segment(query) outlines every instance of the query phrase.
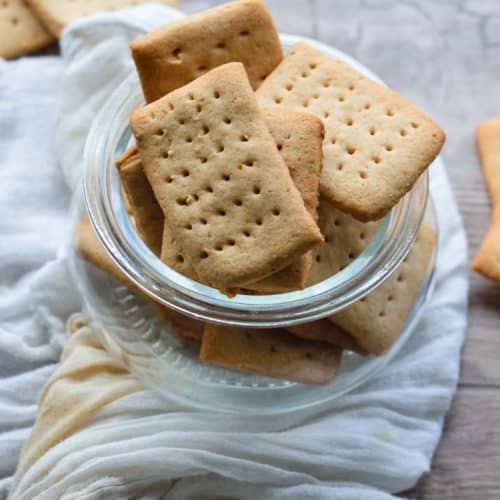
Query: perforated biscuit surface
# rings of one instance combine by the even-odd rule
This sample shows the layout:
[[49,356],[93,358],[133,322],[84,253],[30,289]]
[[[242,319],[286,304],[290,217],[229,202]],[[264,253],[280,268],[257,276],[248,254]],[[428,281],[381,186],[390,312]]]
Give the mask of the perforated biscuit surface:
[[296,45],[283,61],[257,90],[258,102],[265,107],[275,106],[313,113],[323,120],[326,131],[323,146],[324,161],[321,183],[322,192],[337,207],[361,220],[375,220],[387,213],[412,186],[416,180],[439,152],[444,140],[444,133],[430,118],[396,93],[366,78],[340,61],[329,58],[304,43]]
[[312,217],[307,211],[261,115],[242,64],[232,63],[217,68],[201,78],[134,113],[131,122],[146,173],[175,239],[179,241],[187,257],[203,281],[222,288],[241,285],[264,277],[282,268],[298,256],[323,240]]

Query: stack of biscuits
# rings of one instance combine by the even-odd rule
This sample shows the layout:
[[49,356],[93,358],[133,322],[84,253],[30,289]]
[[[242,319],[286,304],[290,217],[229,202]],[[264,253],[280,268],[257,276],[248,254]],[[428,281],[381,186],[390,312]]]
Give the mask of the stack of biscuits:
[[[131,48],[147,104],[130,115],[130,126],[137,143],[116,160],[130,214],[140,237],[164,263],[180,273],[232,296],[237,293],[272,294],[304,289],[342,270],[361,254],[377,230],[379,222],[405,195],[438,154],[444,142],[444,131],[429,117],[395,92],[370,80],[338,60],[331,59],[306,43],[299,43],[285,56],[270,14],[261,0],[238,0],[167,25],[131,42]],[[200,360],[239,370],[308,383],[326,383],[335,375],[344,349],[377,356],[387,350],[400,332],[422,284],[435,243],[435,233],[424,225],[404,262],[382,285],[363,299],[329,318],[285,329],[265,330],[245,329],[204,324],[157,305],[158,311],[174,332],[200,346]],[[140,294],[100,247],[87,219],[78,228],[77,245],[82,255]]]

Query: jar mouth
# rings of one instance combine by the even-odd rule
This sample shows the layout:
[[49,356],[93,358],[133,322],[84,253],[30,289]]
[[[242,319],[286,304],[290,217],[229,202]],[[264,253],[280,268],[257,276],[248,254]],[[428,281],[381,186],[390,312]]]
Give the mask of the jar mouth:
[[[127,213],[122,196],[120,179],[114,161],[128,146],[131,136],[128,121],[130,112],[144,102],[138,78],[134,72],[115,91],[96,117],[90,129],[84,152],[84,195],[86,208],[91,222],[101,242],[114,261],[135,285],[157,302],[197,319],[231,326],[277,327],[308,322],[333,314],[363,297],[387,278],[407,254],[415,238],[425,212],[428,193],[428,173],[423,173],[414,186],[382,220],[372,240],[360,255],[341,271],[318,283],[298,291],[266,295],[240,295],[230,298],[219,291],[179,274],[156,257],[138,236]],[[282,34],[280,38],[285,51],[298,41],[304,41],[330,56],[343,61],[367,76],[380,82],[379,78],[356,61],[342,52],[308,38]]]

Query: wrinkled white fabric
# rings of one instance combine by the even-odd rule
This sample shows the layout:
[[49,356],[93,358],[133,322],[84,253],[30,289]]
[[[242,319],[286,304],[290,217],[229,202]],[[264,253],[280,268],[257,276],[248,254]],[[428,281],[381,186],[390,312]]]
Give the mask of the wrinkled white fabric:
[[[321,408],[280,417],[252,417],[224,415],[194,409],[163,399],[149,389],[128,395],[101,409],[86,426],[52,448],[15,483],[11,498],[155,498],[194,499],[219,497],[276,499],[299,498],[382,499],[411,487],[429,466],[458,377],[460,349],[466,325],[467,270],[465,233],[443,168],[431,168],[431,189],[439,216],[440,238],[435,291],[431,302],[426,305],[418,330],[386,369],[356,391]],[[20,446],[27,435],[36,412],[35,399],[47,377],[54,370],[64,338],[64,323],[71,312],[79,311],[79,303],[63,259],[57,259],[57,252],[68,233],[68,190],[57,167],[58,159],[67,184],[73,188],[78,184],[83,145],[90,121],[114,87],[132,70],[127,42],[142,31],[180,15],[172,9],[143,5],[130,16],[127,11],[91,17],[72,26],[62,37],[62,59],[44,58],[0,64],[0,371],[0,412],[1,488],[10,484]],[[51,146],[55,137],[58,156]]]

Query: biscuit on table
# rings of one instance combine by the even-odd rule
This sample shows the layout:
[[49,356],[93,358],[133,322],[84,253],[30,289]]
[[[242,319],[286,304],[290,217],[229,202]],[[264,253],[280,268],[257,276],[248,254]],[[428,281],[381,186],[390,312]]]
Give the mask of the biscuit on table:
[[476,254],[472,263],[472,269],[495,281],[500,282],[500,116],[480,123],[477,128],[476,133],[477,145],[486,182],[493,207],[493,212],[489,229],[479,249]]
[[[66,0],[25,0],[26,4],[30,6],[49,32],[55,36],[59,36],[63,29],[69,24],[79,18],[102,11],[112,11],[144,3],[150,3],[150,0]],[[176,5],[176,0],[156,0],[156,3],[161,3],[169,5]]]
[[130,122],[142,160],[144,170],[175,239],[180,243],[184,257],[188,259],[202,282],[224,290],[254,282],[282,269],[295,259],[324,240],[312,216],[308,211],[272,138],[241,63],[229,63],[213,70],[191,83],[132,113]]
[[303,340],[283,330],[259,330],[248,328],[235,328],[206,324],[204,330],[200,354],[200,360],[204,363],[212,363],[228,368],[275,378],[282,378],[299,382],[321,384],[328,383],[336,373],[340,364],[342,352],[340,348],[325,343]]
[[134,284],[111,259],[104,249],[99,240],[87,217],[83,217],[80,222],[75,234],[75,247],[83,258],[96,266],[118,281],[126,287],[133,293],[145,299],[154,305],[158,313],[161,317],[170,327],[173,333],[180,337],[193,341],[200,341],[203,329],[203,323],[194,319],[183,315],[155,302]]
[[408,101],[393,91],[365,77],[342,62],[326,56],[304,43],[294,45],[290,52],[257,90],[258,103],[263,107],[275,107],[309,112],[317,115],[325,125],[321,187],[322,193],[338,208],[362,221],[377,220],[386,214],[414,184],[418,178],[439,153],[445,138],[443,131],[434,121]]
[[414,244],[406,258],[384,282],[362,299],[343,310],[329,317],[328,319],[354,337],[359,345],[368,352],[379,355],[386,351],[393,343],[401,331],[413,306],[427,273],[428,266],[436,244],[436,234],[430,227],[423,224],[418,233]]
[[261,0],[241,0],[222,5],[165,25],[131,43],[132,54],[138,71],[146,100],[151,102],[197,78],[217,66],[235,61],[244,63],[251,84],[255,89],[277,65],[283,57],[280,41],[269,12]]
[[137,231],[146,244],[156,255],[160,256],[162,241],[162,234],[164,222],[164,215],[154,196],[152,189],[143,171],[141,159],[136,149],[134,154],[127,151],[128,156],[120,158],[117,162],[117,166],[119,170],[122,183],[125,191],[129,206],[131,210]]
[[25,3],[21,0],[3,0],[0,4],[0,57],[9,59],[30,53],[40,49],[52,43],[55,39],[43,26]]

